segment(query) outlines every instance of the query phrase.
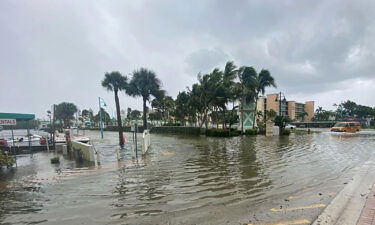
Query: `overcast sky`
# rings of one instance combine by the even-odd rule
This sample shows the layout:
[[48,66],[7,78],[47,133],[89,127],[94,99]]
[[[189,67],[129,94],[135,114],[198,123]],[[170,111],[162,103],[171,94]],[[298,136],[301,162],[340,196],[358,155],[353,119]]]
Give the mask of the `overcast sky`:
[[[317,106],[332,109],[332,104],[350,99],[358,103],[375,106],[375,1],[347,0],[276,1],[261,0],[257,1],[197,0],[182,1],[174,0],[125,1],[59,0],[48,1],[42,0],[1,0],[0,5],[0,70],[1,81],[0,98],[2,112],[13,112],[34,113],[40,118],[46,118],[46,112],[52,104],[64,101],[73,102],[81,109],[89,108],[98,111],[98,95],[107,101],[109,114],[115,113],[113,93],[108,92],[100,86],[105,72],[117,70],[128,76],[133,70],[142,66],[154,70],[163,83],[163,88],[174,97],[181,91],[195,82],[198,72],[208,73],[215,67],[223,68],[226,61],[233,60],[238,65],[253,65],[257,70],[268,69],[277,81],[278,89],[270,89],[267,93],[283,91],[287,99],[300,101],[315,100]],[[142,109],[141,99],[134,99],[121,93],[120,102],[122,108]]]

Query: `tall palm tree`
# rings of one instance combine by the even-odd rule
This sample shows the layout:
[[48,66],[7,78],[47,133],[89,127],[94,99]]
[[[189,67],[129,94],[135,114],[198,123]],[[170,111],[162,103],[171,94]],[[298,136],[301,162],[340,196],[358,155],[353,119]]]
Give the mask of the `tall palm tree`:
[[115,96],[116,109],[117,115],[117,122],[119,134],[119,143],[122,149],[124,145],[123,140],[123,134],[121,118],[120,112],[120,108],[118,95],[118,91],[125,90],[128,85],[127,81],[127,77],[122,75],[119,71],[114,71],[110,73],[105,73],[105,77],[103,81],[102,82],[102,86],[108,90],[109,91],[113,91]]
[[160,91],[161,86],[161,82],[156,76],[154,72],[145,68],[140,68],[139,70],[135,70],[132,75],[132,78],[129,83],[128,88],[126,88],[126,93],[131,96],[136,97],[142,97],[143,103],[143,122],[144,128],[147,128],[147,108],[146,104],[151,100],[151,96],[157,97],[165,93],[161,90]]
[[[259,98],[259,94],[265,95],[265,89],[268,87],[277,87],[274,79],[268,70],[262,69],[260,73],[258,74],[255,73],[254,79],[255,89],[255,105],[254,122],[255,120],[255,119],[257,111],[257,102]],[[255,127],[255,123],[253,123],[253,128]]]
[[241,126],[241,130],[242,134],[244,132],[243,125],[243,116],[244,106],[246,102],[250,102],[255,100],[256,90],[255,77],[258,75],[253,67],[244,66],[239,68],[238,74],[239,82],[238,88],[240,91],[240,108]]
[[[234,107],[234,103],[236,100],[236,85],[234,81],[238,73],[238,71],[237,67],[234,63],[233,61],[228,61],[225,66],[223,73],[223,84],[225,88],[226,97],[225,100],[225,105],[229,102],[233,102],[232,112]],[[224,107],[223,110],[223,115],[224,119],[223,124],[223,128],[225,128],[226,124],[226,114],[225,116],[226,111],[226,107]]]

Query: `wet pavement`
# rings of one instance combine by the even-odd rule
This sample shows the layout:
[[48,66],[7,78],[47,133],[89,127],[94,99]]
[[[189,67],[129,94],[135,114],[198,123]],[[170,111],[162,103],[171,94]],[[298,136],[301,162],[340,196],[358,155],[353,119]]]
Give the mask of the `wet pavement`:
[[152,144],[148,154],[138,159],[133,159],[130,149],[131,134],[126,133],[127,142],[125,151],[121,153],[122,160],[118,163],[114,153],[117,147],[118,134],[114,132],[105,132],[105,139],[101,141],[99,132],[85,131],[93,141],[96,149],[100,149],[102,153],[102,164],[100,168],[86,164],[78,164],[61,156],[61,165],[52,165],[49,161],[55,153],[36,153],[32,155],[22,155],[18,157],[18,167],[9,170],[3,169],[0,173],[0,224],[276,224],[310,224],[353,177],[356,167],[367,161],[372,154],[375,137],[375,131],[364,131],[354,134],[344,134],[325,132],[306,135],[292,135],[288,137],[273,137],[269,138],[262,136],[223,138],[192,137],[168,135],[151,135]]

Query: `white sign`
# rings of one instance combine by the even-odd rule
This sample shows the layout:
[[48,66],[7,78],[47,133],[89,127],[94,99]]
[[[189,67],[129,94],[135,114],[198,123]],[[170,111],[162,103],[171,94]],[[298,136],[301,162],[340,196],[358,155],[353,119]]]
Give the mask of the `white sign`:
[[16,125],[16,119],[0,119],[0,125],[6,125],[4,126],[9,125]]

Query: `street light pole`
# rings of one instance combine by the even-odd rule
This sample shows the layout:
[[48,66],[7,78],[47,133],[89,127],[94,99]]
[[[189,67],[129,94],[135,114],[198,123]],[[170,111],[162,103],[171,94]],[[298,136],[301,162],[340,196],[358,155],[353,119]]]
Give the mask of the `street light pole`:
[[102,117],[101,103],[101,99],[102,98],[98,97],[99,105],[99,119],[100,117],[99,122],[101,134],[101,139],[105,138],[104,137],[103,132]]
[[282,94],[280,91],[279,96],[279,115],[282,116],[281,103],[281,97],[282,99],[281,94]]
[[100,97],[98,97],[99,107],[99,113],[100,121],[99,119],[101,134],[101,138],[102,140],[104,136],[103,133],[103,125],[102,121],[103,123],[102,119],[103,121],[102,116],[102,112],[101,108],[102,110],[101,104],[103,101],[103,105],[105,108],[106,104],[102,98]]

